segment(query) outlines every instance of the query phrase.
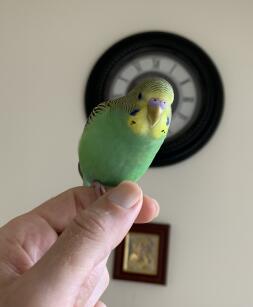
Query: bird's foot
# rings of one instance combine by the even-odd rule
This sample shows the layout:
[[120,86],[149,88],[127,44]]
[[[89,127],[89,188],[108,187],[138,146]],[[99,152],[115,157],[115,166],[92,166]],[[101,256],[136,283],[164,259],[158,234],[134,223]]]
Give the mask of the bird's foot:
[[106,189],[105,188],[100,182],[96,181],[95,180],[92,184],[92,186],[94,189],[97,197],[99,198],[99,197],[104,195],[106,193]]

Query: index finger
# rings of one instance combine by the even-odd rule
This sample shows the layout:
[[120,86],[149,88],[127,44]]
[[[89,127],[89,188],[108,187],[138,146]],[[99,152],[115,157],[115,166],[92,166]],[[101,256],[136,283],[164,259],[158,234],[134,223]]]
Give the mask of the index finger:
[[[49,225],[58,233],[60,233],[67,227],[77,214],[79,210],[85,209],[92,204],[97,200],[97,196],[94,189],[95,188],[79,186],[68,190],[53,198],[47,201],[41,205],[31,211],[31,213],[37,214],[46,220]],[[135,222],[138,223],[146,223],[150,221],[159,214],[159,206],[156,201],[149,196],[145,195],[143,198],[143,204],[140,212]]]

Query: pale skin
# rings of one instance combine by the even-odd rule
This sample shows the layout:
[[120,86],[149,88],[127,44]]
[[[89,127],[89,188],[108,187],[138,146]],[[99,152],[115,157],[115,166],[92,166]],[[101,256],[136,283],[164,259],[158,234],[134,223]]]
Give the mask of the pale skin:
[[93,188],[77,187],[69,190],[49,200],[33,210],[14,219],[0,229],[0,307],[54,307],[58,306],[71,307],[99,307],[106,306],[99,300],[109,283],[109,276],[106,266],[106,262],[111,252],[122,240],[134,223],[145,223],[150,221],[159,213],[159,207],[156,201],[148,196],[143,196],[142,191],[138,185],[130,182],[124,182],[118,186],[108,191],[102,196],[98,198]]

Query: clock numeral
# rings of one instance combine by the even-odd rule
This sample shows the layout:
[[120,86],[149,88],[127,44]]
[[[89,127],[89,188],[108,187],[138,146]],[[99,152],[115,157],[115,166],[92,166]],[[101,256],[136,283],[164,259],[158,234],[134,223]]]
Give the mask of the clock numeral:
[[170,128],[169,127],[168,134],[170,135],[174,134],[174,131]]
[[189,78],[185,79],[184,81],[180,82],[180,85],[183,85],[191,81]]
[[179,118],[183,119],[184,121],[188,121],[187,120],[189,117],[180,112],[178,114]]
[[128,84],[129,82],[129,80],[121,76],[120,75],[118,79],[122,81],[123,81]]
[[190,103],[194,102],[194,97],[183,97],[182,101],[183,100],[185,102],[189,102]]
[[142,72],[142,68],[139,62],[135,62],[134,64],[133,62],[133,65],[137,71],[138,73]]
[[171,75],[175,69],[177,65],[176,62],[172,67],[169,72],[169,75]]
[[159,69],[160,65],[160,59],[156,58],[152,58],[153,68],[155,69]]

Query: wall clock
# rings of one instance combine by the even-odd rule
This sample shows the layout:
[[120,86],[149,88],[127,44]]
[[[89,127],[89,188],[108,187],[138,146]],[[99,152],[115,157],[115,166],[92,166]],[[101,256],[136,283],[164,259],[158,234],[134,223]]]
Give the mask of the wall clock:
[[201,48],[191,41],[178,35],[165,32],[145,32],[130,36],[118,42],[108,49],[98,60],[91,72],[86,86],[85,97],[85,109],[87,117],[98,103],[106,100],[124,95],[143,79],[154,76],[165,78],[172,84],[175,94],[175,99],[173,105],[173,116],[169,134],[154,160],[152,166],[169,165],[183,160],[191,156],[206,144],[218,126],[223,110],[223,88],[220,76],[214,64],[210,58]]

